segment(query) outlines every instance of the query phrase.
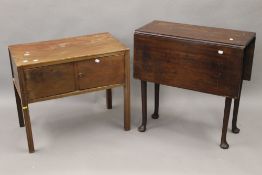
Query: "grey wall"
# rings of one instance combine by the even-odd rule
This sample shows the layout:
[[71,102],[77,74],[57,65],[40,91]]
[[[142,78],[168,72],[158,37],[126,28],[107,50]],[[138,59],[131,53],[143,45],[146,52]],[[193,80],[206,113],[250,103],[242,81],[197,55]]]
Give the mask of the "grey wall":
[[0,70],[1,94],[3,91],[12,92],[10,74],[10,70],[7,52],[7,47],[9,44],[20,43],[51,39],[106,31],[110,32],[129,47],[133,49],[133,33],[135,29],[155,19],[202,25],[244,30],[257,32],[257,40],[252,81],[246,91],[258,93],[262,83],[260,67],[262,62],[262,39],[260,39],[262,28],[262,0],[200,0],[196,1],[192,0],[163,0],[159,1],[145,0],[131,0],[133,1],[115,0],[106,1],[102,0],[79,0],[75,1],[71,0],[0,0],[0,19],[1,23],[0,34]]

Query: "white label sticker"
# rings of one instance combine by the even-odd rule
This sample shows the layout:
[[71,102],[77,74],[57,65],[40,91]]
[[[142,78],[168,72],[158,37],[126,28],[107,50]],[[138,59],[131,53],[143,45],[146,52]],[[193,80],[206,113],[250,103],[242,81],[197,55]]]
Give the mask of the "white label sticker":
[[218,54],[222,55],[224,53],[223,50],[218,50]]

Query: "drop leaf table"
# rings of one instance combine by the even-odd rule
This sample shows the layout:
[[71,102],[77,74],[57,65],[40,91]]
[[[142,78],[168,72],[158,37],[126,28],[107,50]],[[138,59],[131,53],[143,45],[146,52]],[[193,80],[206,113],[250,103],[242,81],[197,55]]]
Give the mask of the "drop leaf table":
[[232,125],[232,129],[233,133],[239,133],[237,126],[237,118],[242,85],[243,80],[251,80],[251,75],[256,34],[252,32],[247,32],[225,29],[199,26],[159,21],[154,21],[136,30],[134,36],[134,77],[141,80],[142,102],[142,124],[138,130],[142,132],[146,131],[147,117],[147,82],[151,82],[155,83],[155,109],[152,118],[157,119],[159,116],[159,88],[160,84],[181,88],[207,93],[225,97],[225,106],[221,142],[220,146],[225,149],[229,147],[226,138],[231,102],[234,98],[234,107]]

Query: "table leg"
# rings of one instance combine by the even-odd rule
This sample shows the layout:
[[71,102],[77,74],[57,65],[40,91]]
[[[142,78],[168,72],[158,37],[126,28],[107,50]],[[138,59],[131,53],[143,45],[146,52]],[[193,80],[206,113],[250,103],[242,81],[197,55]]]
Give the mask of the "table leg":
[[233,116],[232,123],[232,132],[236,134],[240,132],[240,130],[237,126],[238,111],[239,109],[240,97],[239,99],[235,99],[234,102]]
[[229,147],[229,145],[226,140],[227,131],[229,118],[231,106],[232,99],[227,97],[226,96],[225,104],[224,113],[223,126],[222,131],[221,142],[220,147],[223,149],[228,149]]
[[141,132],[145,132],[146,131],[147,117],[147,82],[145,81],[141,81],[141,88],[142,104],[142,123],[140,127],[137,129]]
[[159,91],[160,85],[156,83],[155,84],[155,100],[154,113],[152,115],[153,120],[154,119],[158,119],[159,117]]
[[22,109],[20,96],[19,95],[15,86],[14,84],[14,87],[15,95],[17,108],[19,123],[20,127],[24,127],[25,126],[24,121]]
[[238,116],[239,106],[241,95],[242,87],[243,83],[243,79],[240,86],[240,91],[239,98],[234,99],[234,107],[233,111],[232,126],[232,131],[233,133],[237,134],[241,131],[240,130],[237,126],[237,122]]
[[29,150],[29,153],[31,153],[35,152],[33,138],[31,126],[31,124],[29,112],[28,103],[23,102],[23,99],[22,101],[22,105],[23,113],[25,124],[26,131],[27,137],[28,146]]
[[106,99],[107,109],[112,109],[112,89],[106,89]]

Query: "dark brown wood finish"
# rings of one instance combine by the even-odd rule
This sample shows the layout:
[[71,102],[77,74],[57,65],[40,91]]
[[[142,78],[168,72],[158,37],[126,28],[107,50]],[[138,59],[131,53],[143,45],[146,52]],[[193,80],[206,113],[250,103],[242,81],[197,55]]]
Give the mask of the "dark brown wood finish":
[[29,153],[31,153],[35,152],[33,137],[31,125],[31,121],[29,113],[29,106],[28,97],[25,93],[25,95],[22,94],[21,99],[22,108],[24,120],[26,132],[28,147]]
[[14,87],[16,102],[18,115],[20,128],[21,127],[24,127],[25,126],[24,121],[22,109],[20,97],[15,86],[16,85],[13,85]]
[[112,109],[112,89],[107,89],[106,92],[106,101],[107,109]]
[[155,90],[155,98],[154,109],[154,113],[152,115],[153,120],[154,119],[158,119],[159,117],[159,93],[160,85],[156,83],[155,84],[154,88]]
[[[240,131],[240,130],[237,126],[238,113],[239,109],[240,97],[241,99],[240,95],[241,96],[241,90],[240,92],[239,98],[234,99],[234,107],[233,111],[232,126],[232,131],[234,134],[238,134]],[[242,91],[242,86],[243,82],[242,80],[240,87],[240,88]]]
[[141,89],[142,105],[142,122],[141,127],[140,125],[138,129],[140,132],[144,132],[146,131],[147,119],[147,82],[145,81],[141,81]]
[[246,47],[244,60],[244,64],[245,66],[244,71],[243,80],[251,80],[252,67],[253,63],[254,52],[255,48],[255,43],[256,39],[254,36],[254,38],[250,44]]
[[9,58],[11,69],[12,77],[13,81],[13,85],[14,89],[16,102],[18,115],[19,123],[20,128],[25,126],[24,121],[22,105],[21,103],[22,103],[20,96],[21,92],[20,91],[20,85],[18,77],[17,69],[11,58],[11,54],[9,48],[8,50]]
[[76,89],[74,79],[74,65],[70,63],[63,63],[65,64],[61,64],[49,66],[44,66],[36,68],[31,68],[24,70],[26,85],[26,91],[28,92],[29,100],[37,99],[40,98],[59,94],[63,94],[69,92],[75,91]]
[[[156,20],[136,30],[136,32],[147,33],[152,35],[163,36],[169,36],[167,37],[186,39],[204,42],[211,43],[216,43],[228,45],[247,46],[250,42],[255,36],[255,33],[251,32],[246,32],[235,30],[219,28],[202,26],[185,24],[171,22],[159,21]],[[229,39],[232,38],[233,40]]]
[[129,50],[109,33],[101,33],[99,34],[67,38],[63,39],[40,42],[25,44],[21,44],[9,46],[9,53],[14,87],[20,126],[25,126],[27,137],[29,152],[35,152],[28,104],[31,103],[89,92],[101,90],[106,90],[106,100],[108,109],[112,109],[112,88],[122,86],[124,90],[124,129],[129,131],[130,127],[130,68],[129,70],[130,58]]
[[250,80],[251,76],[254,52],[256,34],[252,32],[246,32],[234,30],[217,28],[175,23],[160,21],[154,21],[136,30],[134,36],[134,78],[142,80],[142,124],[139,128],[140,131],[145,131],[146,125],[146,85],[147,81],[155,83],[155,109],[152,118],[159,118],[158,110],[159,106],[159,84],[167,85],[187,89],[226,97],[224,120],[223,124],[221,144],[221,148],[228,148],[229,146],[226,141],[227,128],[231,102],[234,98],[234,108],[232,124],[232,132],[238,133],[237,122],[237,118],[242,85],[243,80]]
[[[240,48],[231,48],[226,46],[210,45],[182,40],[175,40],[168,38],[137,34],[139,35],[135,35],[135,58],[139,58],[134,60],[134,77],[140,79],[172,86],[184,88],[218,95],[227,96],[234,98],[238,97],[239,91],[240,90],[239,85],[241,81],[243,61],[243,50]],[[221,50],[223,52],[222,56],[217,52]]]
[[125,61],[124,63],[125,71],[124,76],[125,74],[125,80],[123,92],[124,94],[124,128],[126,131],[130,130],[130,126],[131,118],[130,120],[131,115],[130,106],[131,97],[130,96],[130,51],[126,51],[124,57]]
[[112,56],[108,57],[91,59],[84,61],[82,61],[77,64],[78,68],[79,83],[79,87],[80,89],[84,89],[115,84],[123,84],[125,79],[124,74],[125,69],[124,68],[124,55],[118,55],[116,56]]
[[237,126],[238,112],[239,108],[240,98],[239,99],[235,99],[234,102],[233,116],[232,121],[232,132],[236,134],[237,134],[241,131],[240,130]]
[[224,115],[223,122],[222,133],[220,147],[223,149],[227,149],[229,148],[229,144],[228,144],[226,139],[228,124],[230,112],[232,99],[227,97],[226,96],[225,102]]

